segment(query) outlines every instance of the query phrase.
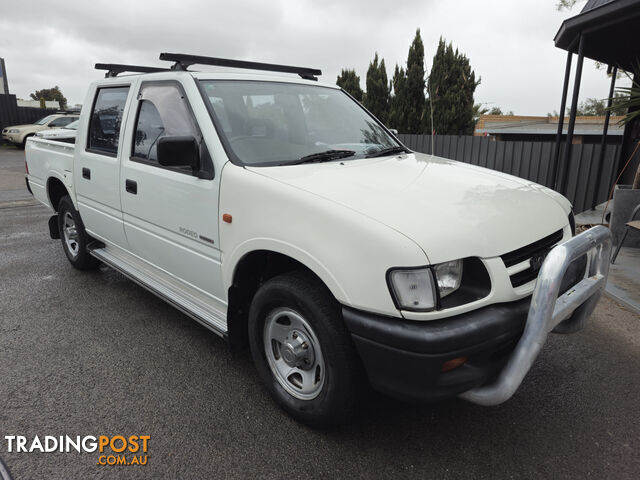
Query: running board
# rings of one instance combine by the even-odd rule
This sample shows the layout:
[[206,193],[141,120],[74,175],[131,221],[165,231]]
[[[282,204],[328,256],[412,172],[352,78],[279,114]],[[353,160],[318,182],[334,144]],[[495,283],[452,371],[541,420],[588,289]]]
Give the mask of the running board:
[[124,275],[133,281],[154,294],[207,328],[225,339],[228,337],[226,326],[225,316],[223,312],[213,311],[207,306],[195,299],[186,297],[183,293],[153,278],[148,274],[102,248],[93,248],[89,245],[87,249],[90,254],[101,261]]

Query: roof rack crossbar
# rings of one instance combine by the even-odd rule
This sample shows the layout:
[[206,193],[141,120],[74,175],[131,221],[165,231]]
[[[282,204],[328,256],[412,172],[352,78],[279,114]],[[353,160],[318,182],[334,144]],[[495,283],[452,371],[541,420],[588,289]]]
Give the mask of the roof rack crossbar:
[[195,64],[228,67],[234,68],[258,70],[298,74],[301,78],[312,80],[317,80],[317,76],[322,74],[321,70],[311,68],[255,62],[220,58],[176,53],[161,53],[159,58],[162,60],[175,62],[171,68],[174,70],[187,70],[188,67]]
[[115,77],[119,74],[124,72],[141,73],[151,73],[155,72],[168,71],[169,69],[157,67],[151,67],[130,65],[118,64],[113,64],[95,63],[95,69],[100,70],[107,70],[107,73],[105,74],[105,78]]

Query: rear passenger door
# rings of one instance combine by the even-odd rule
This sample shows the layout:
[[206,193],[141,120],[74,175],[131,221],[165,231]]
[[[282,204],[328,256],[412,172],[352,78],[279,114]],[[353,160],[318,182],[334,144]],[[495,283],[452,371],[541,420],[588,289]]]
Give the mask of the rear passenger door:
[[98,86],[93,98],[90,114],[80,127],[76,144],[76,154],[74,162],[74,178],[77,206],[87,230],[91,235],[104,241],[125,248],[127,244],[123,224],[120,200],[120,165],[118,156],[122,148],[122,138],[125,127],[124,123],[125,113],[128,109],[130,84]]
[[[175,80],[141,82],[129,119],[132,124],[127,130],[128,153],[123,156],[121,171],[121,195],[125,229],[131,252],[147,262],[166,281],[188,293],[224,309],[219,246],[218,237],[218,185],[214,178],[213,165],[200,129],[192,110],[183,85]],[[159,141],[168,137],[193,137],[199,146],[200,172],[193,171],[191,167],[172,167],[159,165],[157,154]]]

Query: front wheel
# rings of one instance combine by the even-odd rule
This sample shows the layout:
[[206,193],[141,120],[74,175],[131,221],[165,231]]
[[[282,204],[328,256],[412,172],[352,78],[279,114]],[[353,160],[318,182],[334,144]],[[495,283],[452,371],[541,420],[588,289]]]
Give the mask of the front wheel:
[[25,137],[21,143],[16,144],[16,147],[21,150],[23,150],[27,147],[26,146],[27,139],[33,136],[33,134],[25,136]]
[[86,232],[81,218],[79,213],[75,208],[69,196],[64,196],[60,201],[58,205],[58,226],[63,248],[68,259],[74,268],[81,270],[86,270],[96,268],[100,263],[97,259],[89,254],[86,248],[91,238]]
[[317,427],[334,425],[349,417],[355,408],[363,377],[360,362],[342,318],[340,306],[321,282],[310,274],[302,272],[295,272],[274,277],[260,287],[253,300],[249,316],[249,338],[252,355],[260,377],[278,404],[292,416],[303,423]]

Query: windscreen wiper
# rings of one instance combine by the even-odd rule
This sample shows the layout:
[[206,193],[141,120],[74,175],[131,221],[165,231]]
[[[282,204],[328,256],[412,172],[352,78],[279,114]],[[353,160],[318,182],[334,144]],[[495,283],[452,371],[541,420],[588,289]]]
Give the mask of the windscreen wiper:
[[382,156],[389,155],[396,153],[409,153],[409,152],[405,147],[399,146],[393,146],[395,147],[391,147],[383,149],[373,153],[366,156],[366,158],[378,157]]
[[349,157],[355,155],[356,151],[345,149],[333,149],[325,151],[316,153],[301,157],[301,158],[293,162],[287,162],[286,165],[294,165],[308,163],[317,163],[321,162],[328,161]]

